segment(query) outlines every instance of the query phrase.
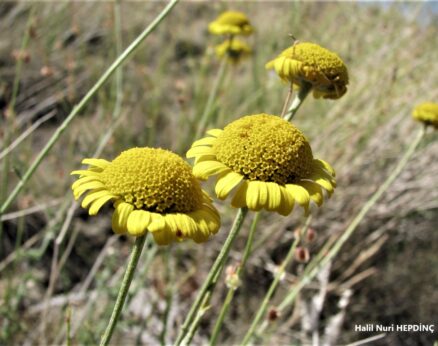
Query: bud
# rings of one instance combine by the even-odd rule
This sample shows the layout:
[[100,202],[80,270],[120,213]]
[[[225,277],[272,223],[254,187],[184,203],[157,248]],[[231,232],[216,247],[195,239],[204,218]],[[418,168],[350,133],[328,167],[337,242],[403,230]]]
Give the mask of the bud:
[[305,247],[297,247],[295,251],[295,258],[298,262],[302,263],[306,263],[308,262],[310,258],[310,254],[308,249]]
[[271,307],[269,311],[268,312],[268,320],[269,322],[273,322],[277,320],[280,315],[280,313],[277,309],[276,307]]
[[311,243],[315,240],[317,235],[315,230],[313,228],[309,228],[307,231],[306,236],[306,242]]
[[30,55],[29,51],[25,50],[13,50],[11,54],[15,61],[17,61],[21,60],[25,63],[29,63],[30,61]]
[[43,66],[40,70],[40,75],[43,77],[48,77],[52,76],[54,72],[53,73],[53,69],[52,69],[48,66]]
[[230,289],[236,290],[240,285],[241,283],[240,279],[237,273],[237,266],[230,265],[225,269],[226,275],[225,282],[227,287]]

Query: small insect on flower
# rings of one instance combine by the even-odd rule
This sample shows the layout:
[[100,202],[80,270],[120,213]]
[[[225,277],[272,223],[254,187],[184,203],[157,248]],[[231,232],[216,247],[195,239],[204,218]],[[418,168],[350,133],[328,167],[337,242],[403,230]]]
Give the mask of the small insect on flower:
[[347,67],[338,55],[316,44],[307,42],[295,42],[292,46],[283,51],[278,57],[268,62],[265,66],[268,69],[274,69],[281,79],[286,82],[291,83],[294,88],[301,88],[305,83],[312,87],[314,97],[318,98],[337,99],[341,97],[346,93],[349,80]]
[[236,11],[227,11],[222,13],[219,17],[209,24],[208,28],[210,33],[217,35],[250,35],[254,30],[250,23],[249,19],[247,17],[244,13]]
[[252,210],[257,211],[264,209],[277,212],[285,216],[291,213],[295,205],[300,205],[308,214],[310,201],[321,207],[324,199],[323,188],[329,197],[333,192],[336,185],[334,169],[325,161],[318,159],[314,159],[310,145],[306,138],[295,126],[275,115],[259,114],[243,117],[227,125],[223,130],[217,129],[208,131],[209,136],[201,139],[193,143],[191,148],[187,153],[187,158],[196,158],[193,170],[194,175],[200,179],[207,179],[211,176],[217,176],[215,191],[218,199],[225,199],[232,194],[231,206],[238,208],[246,207]]
[[88,208],[90,215],[96,215],[105,203],[112,201],[115,209],[112,219],[112,227],[115,233],[122,234],[127,233],[134,236],[139,236],[150,230],[157,244],[166,245],[174,241],[180,241],[186,239],[192,239],[196,242],[204,242],[213,234],[217,232],[220,226],[220,217],[207,193],[201,189],[199,182],[193,175],[190,167],[181,157],[167,150],[152,148],[133,148],[123,152],[111,162],[97,158],[85,159],[81,163],[89,165],[89,169],[73,171],[72,175],[79,175],[79,179],[73,183],[72,187],[75,199],[88,192],[81,204],[83,208]]
[[423,122],[425,125],[435,127],[433,128],[438,129],[438,104],[436,103],[428,102],[424,102],[415,107],[412,114],[413,118],[418,121]]

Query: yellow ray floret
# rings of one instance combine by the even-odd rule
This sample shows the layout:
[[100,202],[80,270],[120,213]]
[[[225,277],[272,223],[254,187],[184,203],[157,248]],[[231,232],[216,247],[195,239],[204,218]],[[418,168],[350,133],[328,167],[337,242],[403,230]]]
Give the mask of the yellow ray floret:
[[238,208],[247,207],[252,210],[257,211],[264,209],[284,215],[290,214],[296,205],[301,206],[307,214],[311,200],[319,207],[323,204],[325,195],[331,196],[336,185],[334,170],[326,161],[314,158],[310,145],[304,135],[293,125],[277,116],[265,114],[258,114],[243,117],[229,124],[222,130],[217,129],[208,131],[209,136],[194,142],[191,148],[187,153],[187,158],[195,158],[195,164],[193,168],[193,174],[200,179],[207,179],[211,176],[217,176],[215,191],[218,198],[225,199],[231,195],[231,206]]
[[266,64],[266,68],[270,69],[274,69],[281,79],[299,88],[306,84],[312,87],[314,97],[319,98],[338,99],[346,93],[349,80],[347,67],[338,55],[316,44],[307,42],[298,42],[285,50],[276,58],[270,61]]
[[415,120],[422,122],[427,125],[433,126],[436,129],[438,129],[438,104],[436,103],[429,102],[425,102],[421,104],[420,104],[414,108],[412,115]]
[[206,192],[202,190],[198,181],[192,173],[190,166],[175,154],[162,149],[144,148],[133,148],[122,153],[111,162],[101,159],[84,159],[83,163],[89,165],[89,169],[73,171],[72,174],[79,175],[79,179],[72,184],[73,193],[76,200],[87,193],[81,204],[83,208],[88,208],[90,215],[96,215],[105,203],[112,200],[115,209],[112,218],[112,227],[115,233],[122,234],[127,233],[134,236],[140,236],[150,231],[158,244],[165,245],[171,242],[187,239],[192,239],[196,242],[203,242],[218,231],[220,224],[219,214],[212,204],[212,200]]
[[217,19],[210,23],[208,28],[210,33],[217,35],[249,35],[253,32],[253,28],[250,23],[249,20],[245,14],[240,12],[234,11],[226,11],[221,14]]

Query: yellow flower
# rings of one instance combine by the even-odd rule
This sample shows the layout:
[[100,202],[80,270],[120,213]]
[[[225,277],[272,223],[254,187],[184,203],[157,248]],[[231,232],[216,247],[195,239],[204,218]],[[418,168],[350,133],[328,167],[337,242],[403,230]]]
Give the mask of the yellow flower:
[[202,180],[215,175],[219,176],[214,189],[218,198],[225,199],[229,194],[233,195],[231,205],[238,208],[246,207],[256,211],[264,209],[286,215],[291,213],[295,204],[299,204],[308,213],[310,199],[320,206],[323,202],[323,189],[327,191],[328,197],[333,193],[335,185],[335,172],[329,164],[322,160],[314,159],[310,145],[302,133],[293,125],[277,116],[265,114],[259,114],[244,117],[227,125],[224,130],[214,129],[207,132],[209,136],[194,142],[186,157],[195,158],[193,174]]
[[413,118],[428,125],[432,126],[436,129],[438,129],[438,104],[430,102],[425,102],[415,107],[412,114]]
[[217,56],[220,58],[226,56],[228,60],[232,63],[238,63],[242,59],[250,55],[252,52],[251,48],[244,42],[234,38],[235,39],[227,40],[221,44],[215,47]]
[[316,44],[305,42],[300,42],[283,51],[277,58],[270,61],[265,65],[267,69],[273,68],[283,81],[292,83],[296,87],[301,88],[305,82],[313,87],[313,95],[317,98],[321,97],[332,99],[338,99],[346,93],[348,81],[348,71],[342,59],[336,54]]
[[209,24],[209,32],[216,35],[249,35],[253,32],[253,28],[245,14],[235,11],[227,11],[222,13],[218,18]]
[[149,230],[158,244],[165,245],[177,240],[192,239],[196,242],[204,242],[213,234],[217,232],[220,226],[220,220],[217,210],[213,207],[211,199],[201,188],[199,182],[191,172],[191,168],[181,157],[167,150],[151,148],[133,148],[123,152],[111,162],[97,158],[85,159],[81,162],[90,166],[87,170],[78,170],[70,173],[81,177],[71,186],[76,200],[88,190],[87,196],[82,201],[82,208],[89,208],[89,215],[96,215],[102,206],[108,201],[112,201],[115,209],[112,219],[112,229],[119,234],[127,233],[134,236],[140,236]]

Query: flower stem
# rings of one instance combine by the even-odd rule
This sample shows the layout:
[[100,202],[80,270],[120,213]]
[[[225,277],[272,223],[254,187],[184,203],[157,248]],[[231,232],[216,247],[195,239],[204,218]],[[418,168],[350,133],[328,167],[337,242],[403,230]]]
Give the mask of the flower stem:
[[283,105],[282,111],[280,117],[282,117],[283,118],[286,114],[290,101],[291,98],[293,93],[293,89],[292,86],[291,86],[288,91],[288,92],[287,96]]
[[286,113],[283,117],[286,121],[291,121],[302,104],[312,89],[312,88],[311,84],[307,83],[303,83],[293,101]]
[[[242,342],[241,345],[247,345],[250,341],[260,320],[265,314],[269,303],[275,291],[286,268],[289,264],[293,258],[294,253],[297,246],[300,240],[301,236],[295,238],[284,261],[278,269],[276,273],[275,277],[268,290],[251,324],[251,325]],[[300,234],[305,234],[309,226],[311,220],[311,216],[307,217],[306,222],[303,228],[300,232]]]
[[336,256],[345,242],[349,239],[365,216],[399,175],[410,159],[421,140],[424,136],[426,127],[422,127],[418,132],[415,138],[407,149],[404,155],[398,163],[396,167],[380,187],[370,198],[351,222],[345,231],[325,256],[321,256],[321,259],[307,275],[303,276],[294,288],[285,298],[278,307],[280,311],[293,303],[297,295],[302,288],[315,277],[321,268],[323,267]]
[[137,49],[143,41],[159,24],[168,14],[171,10],[178,2],[180,0],[171,0],[163,10],[147,28],[135,39],[104,73],[94,85],[73,109],[61,125],[60,125],[29,167],[13,190],[9,195],[8,199],[3,203],[0,209],[0,215],[4,213],[24,187],[27,182],[32,176],[36,170],[55,144],[72,121],[102,87],[105,83],[114,73]]
[[226,60],[227,59],[223,58],[220,63],[219,69],[214,82],[213,87],[210,92],[207,102],[197,128],[197,130],[195,138],[197,138],[203,133],[209,122],[211,117],[213,104],[217,97],[219,90],[224,78],[226,70],[227,65],[228,65]]
[[103,335],[99,346],[104,346],[108,345],[110,341],[125,302],[126,297],[128,293],[134,274],[136,268],[142,251],[144,246],[147,235],[148,233],[136,238],[124,276],[118,294],[109,322]]
[[202,286],[184,322],[179,335],[175,343],[176,346],[180,345],[187,336],[189,331],[192,330],[191,334],[193,334],[196,329],[196,325],[200,318],[198,318],[196,322],[195,318],[202,305],[208,304],[209,299],[204,299],[206,295],[212,292],[222,269],[223,269],[231,247],[240,230],[244,220],[248,212],[248,208],[240,208],[236,216],[233,225],[224,244],[221,249],[221,250],[209,272],[207,277]]
[[[217,339],[223,323],[225,317],[232,301],[237,288],[230,287],[214,327],[209,343],[210,346],[216,345]],[[260,212],[257,212],[253,220],[249,233],[248,238],[241,262],[236,271],[236,276],[239,278],[249,257],[251,253],[254,236],[257,225],[260,218]]]

